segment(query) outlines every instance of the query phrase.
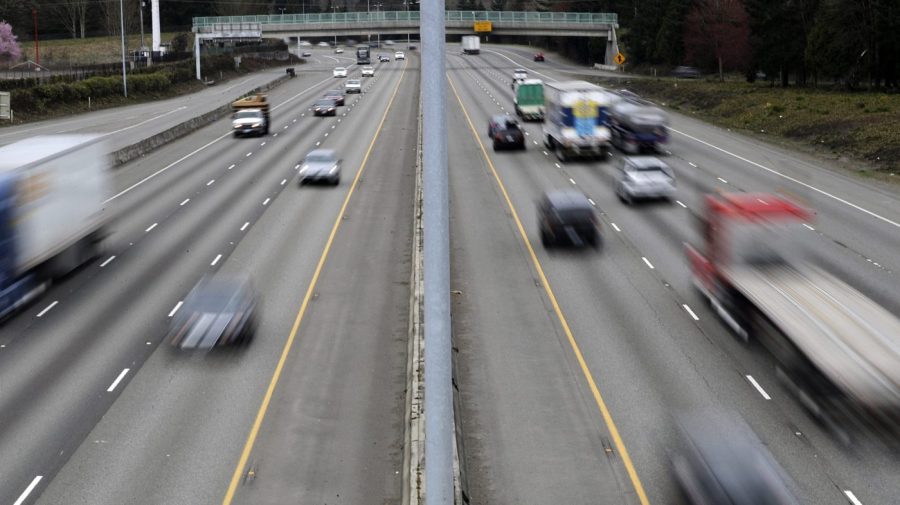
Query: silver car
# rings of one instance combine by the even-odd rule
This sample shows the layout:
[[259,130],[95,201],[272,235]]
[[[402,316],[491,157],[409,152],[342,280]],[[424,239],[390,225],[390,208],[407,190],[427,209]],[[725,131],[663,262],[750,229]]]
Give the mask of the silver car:
[[674,196],[676,189],[676,185],[674,173],[668,165],[657,158],[648,156],[622,157],[617,177],[616,192],[618,197],[624,202],[629,204],[638,199],[664,199],[671,200]]
[[167,339],[172,346],[182,349],[209,349],[220,346],[249,344],[253,338],[256,330],[257,310],[258,300],[249,278],[240,276],[219,276],[215,277],[205,277],[192,289],[171,321]]
[[318,149],[310,152],[304,160],[299,171],[299,184],[302,185],[311,182],[326,182],[334,185],[338,185],[340,180],[342,160],[338,159],[335,151],[331,149]]

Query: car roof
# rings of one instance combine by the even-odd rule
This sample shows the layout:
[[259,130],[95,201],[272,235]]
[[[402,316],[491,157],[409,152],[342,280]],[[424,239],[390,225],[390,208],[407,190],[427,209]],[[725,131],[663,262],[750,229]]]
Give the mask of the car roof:
[[333,104],[337,101],[333,98],[323,97],[318,99],[317,99],[315,103],[328,102]]
[[344,67],[335,67],[334,71],[335,70],[346,70],[346,68]]
[[333,149],[316,149],[309,152],[306,157],[317,156],[336,158],[336,151]]
[[521,73],[527,73],[527,70],[522,68],[516,68],[515,67],[514,72]]
[[649,156],[630,156],[625,158],[625,163],[633,166],[637,168],[668,167],[668,165],[657,157]]
[[544,194],[545,199],[554,207],[561,209],[577,209],[586,208],[593,209],[587,197],[582,193],[578,191],[568,190],[554,190],[549,191]]

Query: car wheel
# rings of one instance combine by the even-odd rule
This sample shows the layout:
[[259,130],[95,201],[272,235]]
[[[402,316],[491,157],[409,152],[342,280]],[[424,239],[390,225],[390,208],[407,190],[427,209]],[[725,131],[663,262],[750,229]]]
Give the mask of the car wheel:
[[236,132],[233,134],[234,139],[235,138],[239,138],[240,135]]
[[526,145],[524,141],[524,140],[519,144],[518,148],[521,150],[526,150]]
[[542,246],[546,249],[547,249],[551,247],[552,243],[549,236],[546,231],[547,230],[542,229],[541,232],[541,240]]
[[499,150],[500,148],[500,147],[499,143],[495,140],[493,142],[493,149],[495,152]]
[[555,154],[557,159],[562,162],[564,162],[568,161],[568,157],[561,145],[557,145],[555,150]]
[[340,176],[333,178],[332,181],[331,180],[333,186],[338,186],[340,182]]
[[551,136],[547,135],[546,134],[544,141],[544,146],[548,148],[549,149],[553,149],[553,142]]

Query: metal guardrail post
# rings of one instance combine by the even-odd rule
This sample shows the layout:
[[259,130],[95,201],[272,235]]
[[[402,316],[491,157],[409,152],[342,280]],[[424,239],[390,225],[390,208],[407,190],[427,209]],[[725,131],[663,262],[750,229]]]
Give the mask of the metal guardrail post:
[[421,30],[422,56],[421,89],[429,91],[423,94],[423,150],[424,280],[425,396],[425,504],[430,505],[452,505],[454,499],[453,476],[453,420],[451,369],[451,341],[449,263],[449,211],[447,157],[445,49],[445,0],[435,0],[421,3]]

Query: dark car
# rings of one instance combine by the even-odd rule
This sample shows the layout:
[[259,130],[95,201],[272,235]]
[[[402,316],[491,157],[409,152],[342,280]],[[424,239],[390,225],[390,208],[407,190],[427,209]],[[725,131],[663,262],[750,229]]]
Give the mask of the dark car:
[[518,122],[512,117],[504,115],[498,115],[492,117],[489,123],[488,134],[491,138],[493,142],[493,147],[494,151],[508,147],[525,150],[525,144],[524,134]]
[[210,349],[214,347],[236,344],[247,344],[253,339],[256,328],[257,297],[248,278],[220,276],[221,277],[205,277],[192,289],[171,321],[167,339],[172,346],[182,349]]
[[334,99],[328,98],[323,98],[318,100],[313,104],[312,109],[315,116],[336,116],[337,105]]
[[538,203],[539,226],[542,245],[546,248],[566,244],[578,247],[589,245],[595,248],[599,248],[601,244],[600,225],[594,209],[589,200],[585,195],[577,191],[569,190],[560,190],[545,193]]
[[541,62],[545,61],[544,56],[542,52],[538,52],[533,54],[533,61],[537,62]]
[[329,90],[324,93],[323,98],[331,99],[335,101],[336,105],[343,106],[345,102],[344,92],[341,90]]
[[726,411],[709,410],[681,416],[677,421],[681,438],[680,448],[671,455],[672,469],[688,502],[695,505],[708,504],[754,505],[798,505],[799,501],[793,495],[788,484],[789,478],[748,425],[736,414]]
[[678,66],[672,71],[671,75],[674,77],[679,78],[695,79],[700,77],[701,75],[698,69],[694,67],[686,66]]

